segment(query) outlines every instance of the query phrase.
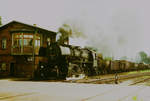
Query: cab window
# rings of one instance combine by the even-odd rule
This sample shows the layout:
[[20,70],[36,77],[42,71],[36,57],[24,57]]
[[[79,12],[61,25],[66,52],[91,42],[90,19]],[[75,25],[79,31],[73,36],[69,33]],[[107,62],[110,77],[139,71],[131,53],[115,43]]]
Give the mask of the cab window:
[[2,40],[2,49],[6,49],[7,41],[6,37],[5,39],[4,37]]

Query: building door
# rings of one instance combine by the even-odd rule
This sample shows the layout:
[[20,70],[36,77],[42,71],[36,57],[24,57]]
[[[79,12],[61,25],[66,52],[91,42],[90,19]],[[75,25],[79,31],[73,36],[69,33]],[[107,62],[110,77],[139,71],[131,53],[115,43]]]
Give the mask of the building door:
[[15,74],[15,72],[14,63],[11,63],[10,68],[10,76],[14,76]]

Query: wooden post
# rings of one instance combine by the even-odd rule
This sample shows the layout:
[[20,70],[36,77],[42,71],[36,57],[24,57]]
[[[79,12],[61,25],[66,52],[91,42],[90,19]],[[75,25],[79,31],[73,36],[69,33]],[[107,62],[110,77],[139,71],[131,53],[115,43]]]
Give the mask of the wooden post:
[[24,49],[23,45],[24,45],[23,33],[21,34],[22,38],[21,36],[21,43],[22,41],[21,46],[21,54],[23,54],[23,47]]
[[34,78],[35,66],[35,41],[37,30],[36,28],[35,31],[33,34],[33,40],[32,47],[33,45],[32,57],[33,61],[32,59],[33,63],[33,68],[32,66],[33,69],[32,78]]

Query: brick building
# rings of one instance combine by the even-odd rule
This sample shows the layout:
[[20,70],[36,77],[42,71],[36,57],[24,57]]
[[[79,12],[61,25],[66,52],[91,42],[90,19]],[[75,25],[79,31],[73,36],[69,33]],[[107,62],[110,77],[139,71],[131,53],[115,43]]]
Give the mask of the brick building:
[[39,55],[39,48],[42,47],[46,47],[48,43],[55,42],[56,36],[56,32],[50,31],[36,26],[25,24],[21,22],[15,21],[13,21],[0,27],[0,77],[6,76],[10,76],[29,77],[33,77],[34,75],[34,71],[36,70],[39,63],[40,58],[41,59]]

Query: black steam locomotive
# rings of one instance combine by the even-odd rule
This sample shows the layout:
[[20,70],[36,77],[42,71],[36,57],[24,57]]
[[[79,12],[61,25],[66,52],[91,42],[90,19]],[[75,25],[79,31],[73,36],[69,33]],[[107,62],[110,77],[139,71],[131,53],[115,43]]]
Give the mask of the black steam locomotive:
[[94,51],[87,48],[82,48],[78,46],[75,46],[63,44],[59,44],[56,42],[54,43],[52,43],[45,48],[43,47],[40,48],[39,53],[39,64],[35,73],[35,77],[45,79],[49,78],[56,79],[66,79],[66,77],[70,77],[75,76],[77,77],[81,75],[90,76],[102,74],[114,73],[119,72],[125,72],[139,70],[150,69],[150,64],[136,63],[124,60],[104,60],[100,54],[98,54]]
[[39,54],[41,58],[39,63],[38,70],[36,74],[41,78],[56,78],[65,79],[66,77],[70,77],[74,75],[75,76],[79,76],[80,74],[84,74],[88,76],[96,75],[97,73],[97,59],[96,52],[93,51],[86,48],[82,48],[78,46],[66,45],[65,44],[61,45],[57,43],[53,43],[45,48],[41,47],[39,51]]

